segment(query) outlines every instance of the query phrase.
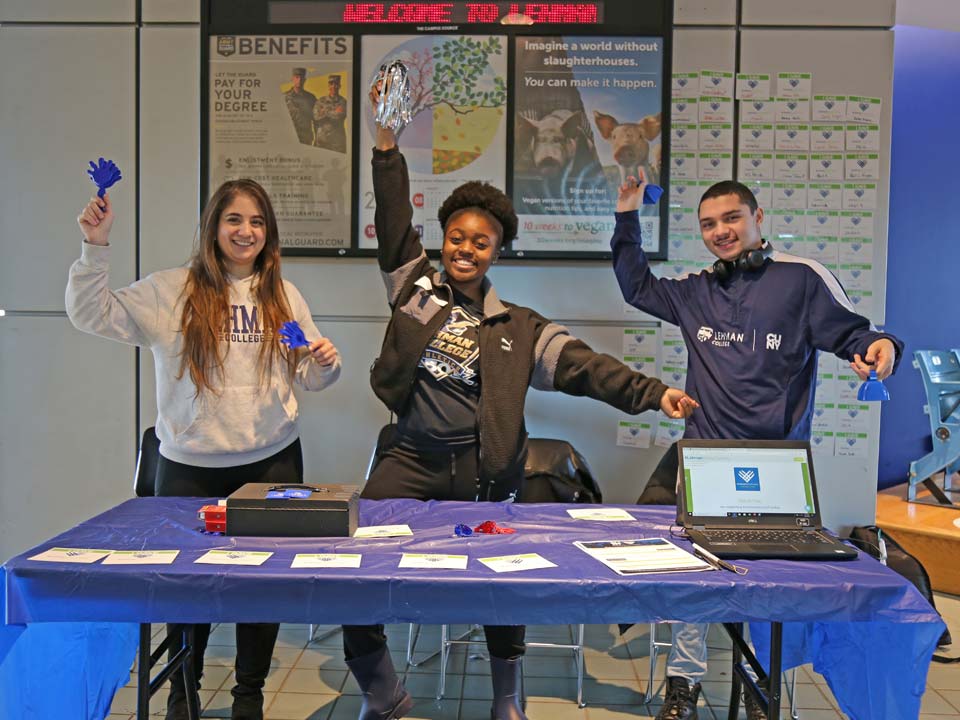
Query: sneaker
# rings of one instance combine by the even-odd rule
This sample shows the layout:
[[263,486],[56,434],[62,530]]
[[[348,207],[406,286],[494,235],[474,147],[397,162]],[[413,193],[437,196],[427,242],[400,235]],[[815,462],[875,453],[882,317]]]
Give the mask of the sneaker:
[[667,677],[666,681],[667,685],[664,702],[655,720],[698,720],[697,703],[701,690],[700,682],[691,687],[687,679],[678,677]]
[[767,720],[767,716],[766,714],[750,693],[743,691],[742,696],[744,709],[748,720]]

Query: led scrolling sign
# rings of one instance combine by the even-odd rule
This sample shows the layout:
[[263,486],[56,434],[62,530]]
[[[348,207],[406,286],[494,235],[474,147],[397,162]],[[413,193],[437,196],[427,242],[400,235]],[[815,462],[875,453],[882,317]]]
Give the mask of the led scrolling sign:
[[[359,24],[420,24],[424,25],[493,24],[504,22],[504,18],[522,18],[524,24],[600,25],[603,21],[603,3],[598,1],[577,3],[549,2],[344,2],[322,3],[280,0],[270,3],[270,22],[274,24],[304,22]],[[508,19],[506,23],[515,24]]]

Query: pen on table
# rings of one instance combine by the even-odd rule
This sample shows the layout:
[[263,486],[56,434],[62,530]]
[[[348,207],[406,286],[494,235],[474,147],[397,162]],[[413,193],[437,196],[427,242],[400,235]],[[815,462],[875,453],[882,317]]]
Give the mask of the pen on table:
[[695,543],[691,543],[695,552],[710,564],[716,567],[725,569],[736,573],[737,571],[733,565],[719,558]]

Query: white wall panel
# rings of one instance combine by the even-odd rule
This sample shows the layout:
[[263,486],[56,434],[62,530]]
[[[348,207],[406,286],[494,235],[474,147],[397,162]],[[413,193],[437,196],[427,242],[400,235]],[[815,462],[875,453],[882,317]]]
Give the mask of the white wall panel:
[[0,0],[0,22],[89,22],[93,23],[112,22],[135,22],[135,0]]
[[778,26],[799,25],[829,27],[853,26],[890,27],[894,24],[896,0],[804,0],[800,3],[796,0],[743,0],[742,23],[746,25],[763,25]]
[[674,37],[673,60],[673,72],[693,72],[703,70],[733,71],[735,67],[736,41],[736,32],[732,29],[680,29],[675,30]]
[[181,265],[190,257],[198,224],[199,206],[199,29],[192,27],[145,27],[141,33],[140,136],[141,149],[140,250],[140,276],[144,277],[152,272]]
[[68,266],[79,256],[81,236],[75,217],[96,190],[85,171],[89,160],[102,156],[116,161],[125,178],[110,191],[117,216],[111,235],[114,245],[112,282],[123,285],[132,281],[135,251],[134,224],[134,178],[137,171],[134,148],[134,30],[129,27],[11,27],[0,27],[0,168],[0,237],[0,307],[11,309],[64,310],[63,294]]
[[200,3],[196,0],[142,0],[142,22],[147,23],[180,23],[185,22],[200,23]]
[[76,331],[65,317],[0,317],[0,393],[4,409],[0,421],[0,562],[132,496],[132,477],[135,459],[133,377],[133,350],[126,346]]
[[736,10],[737,0],[675,0],[674,21],[676,25],[734,25],[736,21]]

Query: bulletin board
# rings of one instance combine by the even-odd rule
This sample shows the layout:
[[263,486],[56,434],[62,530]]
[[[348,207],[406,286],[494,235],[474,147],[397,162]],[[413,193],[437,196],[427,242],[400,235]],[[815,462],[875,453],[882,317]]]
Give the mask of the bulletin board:
[[[608,259],[618,187],[640,173],[665,188],[669,186],[673,0],[591,0],[587,2],[344,2],[340,0],[203,0],[201,13],[201,205],[224,180],[250,176],[262,184],[272,198],[278,218],[284,255],[365,256],[376,253],[370,162],[376,132],[366,93],[380,65],[399,58],[409,67],[412,120],[397,136],[410,172],[413,220],[429,253],[438,252],[443,240],[436,209],[455,187],[470,180],[488,181],[512,196],[519,220],[519,236],[501,255],[508,258]],[[652,259],[666,259],[668,206],[665,201],[641,208],[642,242]]]

